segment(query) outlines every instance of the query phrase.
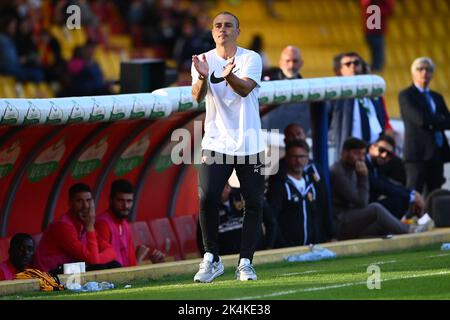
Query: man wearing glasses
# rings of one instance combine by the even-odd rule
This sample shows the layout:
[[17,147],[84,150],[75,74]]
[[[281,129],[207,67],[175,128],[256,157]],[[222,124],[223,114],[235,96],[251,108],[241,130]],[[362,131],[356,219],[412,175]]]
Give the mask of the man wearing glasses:
[[[336,158],[339,158],[344,141],[350,136],[358,138],[369,144],[375,142],[378,137],[386,131],[389,127],[387,115],[381,97],[369,98],[365,97],[363,98],[340,99],[332,102],[331,113],[331,118],[329,134],[330,140],[334,141],[336,148]],[[334,71],[337,76],[351,76],[360,75],[368,73],[367,65],[358,53],[354,52],[337,54],[334,59]]]
[[304,169],[307,165],[309,161],[309,147],[305,140],[299,140],[287,141],[285,162],[287,171],[283,179],[277,179],[269,190],[268,195],[268,200],[277,219],[279,229],[275,247],[283,247],[304,245],[312,243],[317,243],[315,239],[317,235],[314,230],[316,229],[316,216],[321,213],[318,210],[318,200],[320,189],[318,189],[316,182]]
[[[328,200],[328,190],[326,186],[323,173],[320,167],[310,158],[307,163],[303,168],[303,176],[308,175],[309,180],[314,180],[318,198],[318,203],[317,214],[313,217],[316,221],[314,224],[314,237],[315,243],[321,243],[329,241],[333,239],[334,232],[334,228],[331,213],[331,204]],[[293,141],[298,140],[306,140],[306,135],[302,126],[296,123],[291,123],[284,129],[284,142],[286,146]],[[287,170],[287,162],[286,156],[281,158],[278,164],[278,171],[275,175],[270,175],[268,181],[268,193],[272,193],[272,188],[280,186],[275,182],[278,181],[283,184],[286,178]]]
[[412,64],[411,69],[413,84],[409,87],[399,93],[399,102],[401,114],[405,127],[405,136],[403,157],[405,164],[407,176],[407,187],[415,189],[428,194],[434,190],[440,188],[445,181],[443,168],[445,162],[450,162],[450,148],[446,137],[444,131],[450,129],[450,114],[442,95],[429,89],[429,87],[435,68],[433,61],[427,57],[421,57],[414,60]]
[[423,214],[424,202],[422,195],[418,192],[407,188],[390,180],[380,172],[380,168],[390,162],[394,156],[395,142],[393,138],[389,136],[383,135],[375,141],[376,142],[369,146],[368,153],[365,160],[369,175],[369,187],[370,193],[369,202],[379,202],[390,212],[400,220],[408,213],[419,217]]

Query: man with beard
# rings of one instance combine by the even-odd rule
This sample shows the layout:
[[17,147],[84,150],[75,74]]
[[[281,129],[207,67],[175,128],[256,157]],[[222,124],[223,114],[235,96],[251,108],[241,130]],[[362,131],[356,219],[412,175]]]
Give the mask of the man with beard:
[[368,169],[369,177],[369,183],[370,195],[369,202],[379,202],[395,216],[400,220],[410,210],[410,214],[415,214],[420,217],[423,213],[424,207],[424,200],[422,196],[419,192],[400,185],[393,182],[387,177],[382,174],[380,169],[390,161],[394,157],[395,141],[390,136],[382,135],[369,147],[365,162]]
[[[124,267],[135,266],[145,258],[150,250],[147,246],[142,245],[137,247],[135,253],[135,247],[129,225],[127,221],[132,211],[134,200],[134,189],[132,184],[126,180],[120,179],[113,182],[111,186],[109,204],[109,208],[102,214],[98,216],[96,223],[96,229],[99,237],[110,244],[116,252],[116,260]],[[154,248],[149,258],[154,262],[160,262],[164,260],[164,254]]]
[[79,262],[81,261],[86,263],[86,271],[120,267],[120,265],[116,260],[116,255],[114,249],[105,241],[98,237],[95,227],[95,221],[96,217],[94,200],[89,186],[83,183],[77,183],[69,188],[69,210],[58,219],[50,224],[48,228],[44,232],[36,251],[35,260],[34,265],[40,270],[54,274],[58,274],[63,273],[63,265],[67,263]]

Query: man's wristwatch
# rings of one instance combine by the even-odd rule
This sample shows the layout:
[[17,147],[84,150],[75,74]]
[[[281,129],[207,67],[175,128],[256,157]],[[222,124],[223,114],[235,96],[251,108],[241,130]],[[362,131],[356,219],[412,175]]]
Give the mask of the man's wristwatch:
[[200,74],[199,73],[198,79],[201,80],[205,80],[206,78],[206,77]]

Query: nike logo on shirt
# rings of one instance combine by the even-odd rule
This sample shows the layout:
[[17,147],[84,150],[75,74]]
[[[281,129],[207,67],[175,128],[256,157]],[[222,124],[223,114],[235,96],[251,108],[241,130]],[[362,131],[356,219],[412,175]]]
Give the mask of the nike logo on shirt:
[[[210,77],[210,79],[211,83],[216,84],[217,84],[225,80],[223,77],[218,78],[213,74],[216,72],[213,72]],[[237,70],[233,70],[233,73],[235,73],[240,69],[235,69]]]
[[216,76],[215,78],[214,72],[213,72],[210,77],[210,79],[211,83],[216,84],[217,84],[225,80],[223,77],[217,78]]

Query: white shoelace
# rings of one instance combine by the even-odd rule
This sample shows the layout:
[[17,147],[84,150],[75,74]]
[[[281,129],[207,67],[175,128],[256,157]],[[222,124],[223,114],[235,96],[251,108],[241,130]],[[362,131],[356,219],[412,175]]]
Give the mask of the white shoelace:
[[207,261],[203,261],[199,264],[200,270],[208,270],[212,269],[213,263],[214,262]]

